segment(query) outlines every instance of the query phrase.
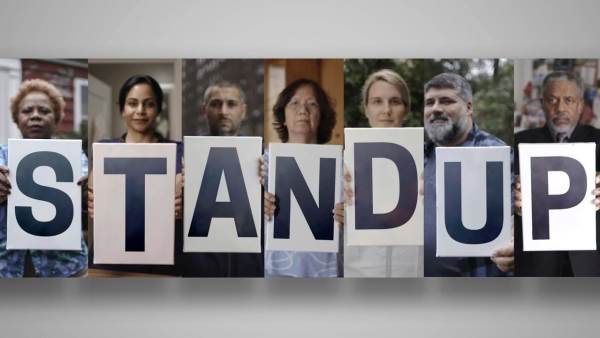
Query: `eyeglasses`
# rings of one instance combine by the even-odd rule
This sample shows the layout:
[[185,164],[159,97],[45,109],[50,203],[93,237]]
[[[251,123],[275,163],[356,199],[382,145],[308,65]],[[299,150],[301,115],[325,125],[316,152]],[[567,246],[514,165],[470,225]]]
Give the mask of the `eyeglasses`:
[[307,110],[309,113],[313,114],[318,113],[320,108],[318,102],[314,101],[315,100],[310,100],[303,102],[302,101],[293,99],[287,105],[287,107],[297,113],[298,112],[303,108]]
[[[563,96],[562,99],[566,106],[573,106],[579,102],[579,100],[577,97],[569,96]],[[548,96],[543,98],[544,102],[548,104],[553,106],[558,105],[562,98],[558,97],[552,96]]]

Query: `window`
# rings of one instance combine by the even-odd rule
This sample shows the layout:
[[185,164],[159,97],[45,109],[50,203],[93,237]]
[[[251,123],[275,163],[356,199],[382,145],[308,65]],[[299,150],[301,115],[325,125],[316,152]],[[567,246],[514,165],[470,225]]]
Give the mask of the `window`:
[[80,132],[82,123],[87,123],[88,119],[88,80],[83,78],[75,78],[74,81],[74,131]]

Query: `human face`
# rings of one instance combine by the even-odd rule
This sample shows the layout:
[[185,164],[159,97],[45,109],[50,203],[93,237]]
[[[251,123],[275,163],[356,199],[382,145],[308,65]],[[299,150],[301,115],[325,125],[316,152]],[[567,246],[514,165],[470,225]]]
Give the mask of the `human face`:
[[207,102],[204,108],[207,115],[211,135],[216,136],[235,136],[238,134],[240,125],[246,114],[246,104],[242,102],[239,90],[234,87],[216,87],[211,92]]
[[158,109],[155,97],[151,87],[147,84],[137,84],[131,88],[126,97],[125,104],[121,115],[126,124],[128,129],[128,133],[137,133],[145,135],[150,134],[154,132],[154,123],[158,113]]
[[289,142],[294,143],[316,143],[317,139],[317,131],[319,126],[320,116],[320,108],[313,89],[310,85],[303,85],[297,89],[293,96],[285,108],[285,124],[287,128],[289,137]]
[[425,94],[425,106],[424,110],[425,128],[429,137],[434,143],[444,145],[453,145],[463,138],[469,129],[472,118],[472,102],[465,102],[457,93],[456,89],[436,88],[430,88]]
[[57,121],[56,116],[49,98],[45,93],[36,91],[28,94],[22,99],[18,107],[17,124],[24,138],[29,139],[47,139],[51,138],[56,128]]
[[567,133],[574,129],[580,118],[582,105],[582,99],[578,89],[576,83],[566,80],[554,80],[547,84],[543,97],[543,109],[546,115],[546,119],[549,127],[556,133]]
[[400,91],[390,83],[381,80],[373,83],[370,87],[368,91],[365,113],[371,127],[401,127],[406,113],[406,107]]

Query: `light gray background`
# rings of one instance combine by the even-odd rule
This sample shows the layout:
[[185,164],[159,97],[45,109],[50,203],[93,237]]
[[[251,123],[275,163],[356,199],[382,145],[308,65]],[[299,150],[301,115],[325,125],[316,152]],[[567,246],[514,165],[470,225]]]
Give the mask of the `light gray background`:
[[[399,337],[494,336],[565,337],[596,336],[600,325],[600,279],[463,279],[385,280],[282,280],[138,279],[40,280],[0,280],[0,336],[47,337],[170,337],[183,336],[314,337],[318,336],[367,337],[380,336]],[[229,1],[22,1],[0,2],[0,57],[154,58],[347,57],[595,57],[600,57],[600,2],[596,0],[492,1],[473,0],[439,1],[385,1],[381,0],[341,1]]]

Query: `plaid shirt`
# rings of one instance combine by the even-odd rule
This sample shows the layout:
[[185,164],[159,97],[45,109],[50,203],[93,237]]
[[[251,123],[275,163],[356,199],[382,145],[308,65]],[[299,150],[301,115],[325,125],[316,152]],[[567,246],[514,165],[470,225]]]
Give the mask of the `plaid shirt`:
[[[436,145],[431,141],[425,142],[424,163],[424,179],[425,183],[424,202],[424,242],[425,277],[438,276],[469,276],[473,277],[496,276],[503,276],[507,274],[500,271],[490,259],[481,257],[476,258],[440,257],[436,257],[436,191],[435,187],[436,183],[436,162],[435,151]],[[492,135],[479,129],[474,122],[472,128],[466,140],[456,147],[472,147],[503,146],[507,145],[503,141]],[[511,152],[511,163],[512,161],[512,150]],[[514,183],[514,174],[512,177]],[[511,197],[511,205],[513,200]]]
[[[23,277],[25,272],[26,256],[29,253],[36,275],[42,277],[67,277],[79,274],[83,272],[87,269],[87,264],[88,248],[82,236],[82,251],[40,250],[6,250],[7,236],[7,203],[5,202],[0,205],[0,277],[5,278]],[[0,145],[0,165],[6,166],[8,162],[8,147],[5,145]],[[81,153],[82,176],[87,176],[88,172],[88,160],[85,154]]]

